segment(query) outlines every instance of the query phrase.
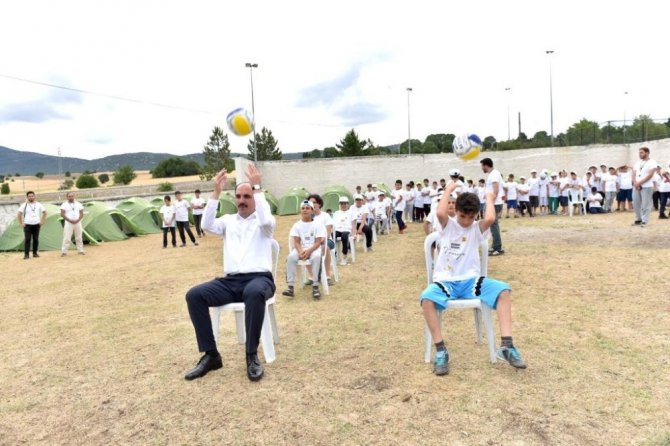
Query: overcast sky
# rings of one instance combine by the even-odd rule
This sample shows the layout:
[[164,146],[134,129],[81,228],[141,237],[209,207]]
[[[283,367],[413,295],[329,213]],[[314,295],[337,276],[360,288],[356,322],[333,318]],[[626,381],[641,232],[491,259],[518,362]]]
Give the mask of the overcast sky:
[[[225,114],[239,106],[251,109],[250,76],[244,62],[259,63],[253,74],[257,127],[270,127],[284,153],[334,146],[350,128],[383,146],[407,139],[407,87],[411,87],[411,136],[423,141],[430,133],[474,133],[506,140],[508,104],[512,115],[512,137],[517,133],[516,114],[522,112],[522,130],[530,137],[538,130],[550,130],[549,82],[550,60],[545,51],[552,50],[554,133],[564,132],[569,125],[583,117],[602,122],[646,113],[657,119],[669,116],[670,95],[667,54],[669,3],[660,1],[410,1],[188,1],[36,1],[25,0],[1,2],[0,51],[0,146],[55,155],[60,146],[64,155],[91,159],[119,153],[143,151],[183,154],[200,152],[214,126],[225,126]],[[1,77],[16,77],[129,99],[133,102],[62,90]],[[246,153],[247,138],[230,135],[231,150]]]

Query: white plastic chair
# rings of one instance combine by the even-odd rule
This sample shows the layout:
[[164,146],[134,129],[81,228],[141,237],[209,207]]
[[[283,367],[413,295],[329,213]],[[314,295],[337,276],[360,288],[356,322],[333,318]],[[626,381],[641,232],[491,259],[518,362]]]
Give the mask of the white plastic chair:
[[[263,349],[264,357],[266,363],[271,363],[275,361],[276,357],[274,345],[279,343],[279,336],[274,307],[276,300],[276,294],[266,301],[266,310],[261,332],[260,342]],[[238,302],[211,308],[211,320],[214,337],[218,341],[219,334],[220,316],[221,312],[226,311],[234,312],[236,321],[236,327],[238,340],[239,344],[245,344],[246,340],[245,319],[245,303]],[[280,248],[278,242],[273,239],[272,242],[273,278],[276,278],[278,260]]]
[[584,198],[582,189],[571,189],[568,194],[569,202],[569,216],[573,216],[575,206],[579,206],[582,215],[586,215],[586,201]]
[[[489,354],[491,363],[496,363],[497,359],[496,354],[496,348],[494,339],[492,313],[491,308],[479,299],[455,299],[448,302],[447,310],[466,309],[473,309],[475,324],[475,340],[477,344],[482,344],[482,322],[486,332]],[[424,251],[428,286],[433,282],[432,278],[433,272],[433,259],[431,248],[433,243],[439,244],[440,233],[434,232],[426,237],[424,244]],[[487,276],[488,258],[488,244],[486,239],[480,245],[480,267],[482,276]],[[431,333],[427,324],[424,329],[425,341],[425,346],[424,361],[430,364],[433,343]],[[442,319],[443,311],[438,311],[438,317],[441,325]]]
[[[324,244],[321,248],[321,259],[320,272],[319,276],[323,291],[327,295],[329,295],[329,287],[325,270],[325,249],[327,249]],[[302,288],[306,285],[311,278],[309,273],[307,267],[311,267],[311,263],[307,260],[298,260],[297,265],[300,269],[301,273],[301,278],[300,282]],[[291,236],[289,234],[288,241],[289,253],[293,248],[293,241]]]
[[[350,233],[349,239],[349,253],[351,256],[351,263],[355,263],[356,259],[356,252],[355,248],[356,242],[356,236]],[[335,251],[339,260],[339,257],[341,252],[340,245],[342,241],[340,237],[335,238]]]

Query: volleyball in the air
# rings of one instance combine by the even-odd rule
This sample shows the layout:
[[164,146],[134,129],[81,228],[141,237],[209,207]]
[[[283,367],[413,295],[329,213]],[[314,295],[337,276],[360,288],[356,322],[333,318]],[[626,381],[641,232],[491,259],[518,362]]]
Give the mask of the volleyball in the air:
[[253,131],[254,123],[252,114],[243,108],[237,108],[229,113],[226,119],[227,125],[231,132],[237,135],[242,136],[247,135]]
[[475,134],[464,134],[466,135],[461,135],[455,138],[453,142],[453,151],[461,160],[471,160],[475,158],[480,154],[482,147],[482,140]]

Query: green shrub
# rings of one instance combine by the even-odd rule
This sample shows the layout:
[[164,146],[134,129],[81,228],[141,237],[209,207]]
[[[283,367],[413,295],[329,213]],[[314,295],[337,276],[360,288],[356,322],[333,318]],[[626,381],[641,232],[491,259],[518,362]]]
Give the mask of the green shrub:
[[98,180],[99,180],[101,184],[103,184],[107,183],[110,179],[108,174],[104,173],[98,176]]
[[158,189],[159,192],[169,192],[174,190],[174,186],[172,183],[168,182],[164,182],[159,184]]
[[66,179],[59,187],[58,190],[69,190],[73,187],[74,183],[74,181],[70,179]]
[[77,179],[76,184],[77,188],[80,189],[94,188],[99,187],[98,181],[93,175],[89,174],[83,174]]
[[8,183],[3,183],[0,188],[0,193],[3,195],[8,195],[10,192],[10,188]]
[[35,175],[37,178],[42,179],[44,176],[45,175],[44,172],[37,172]]

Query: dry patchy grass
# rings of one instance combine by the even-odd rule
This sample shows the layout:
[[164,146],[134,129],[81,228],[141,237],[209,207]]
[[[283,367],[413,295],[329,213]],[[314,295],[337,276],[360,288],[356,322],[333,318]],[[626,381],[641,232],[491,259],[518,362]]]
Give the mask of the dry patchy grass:
[[[85,257],[44,253],[40,259],[22,262],[18,253],[0,254],[3,283],[0,298],[0,444],[608,444],[666,444],[670,441],[669,304],[667,296],[668,223],[654,221],[650,228],[631,228],[631,213],[622,215],[502,220],[506,256],[490,259],[490,275],[512,283],[515,339],[530,367],[519,372],[505,364],[489,365],[486,347],[475,345],[471,312],[447,312],[444,329],[452,357],[451,375],[437,378],[423,361],[423,318],[416,298],[426,283],[421,250],[423,236],[418,225],[412,225],[410,234],[382,236],[373,253],[360,253],[356,264],[341,268],[342,279],[321,302],[313,302],[306,287],[291,302],[279,297],[277,314],[281,338],[275,363],[266,366],[266,377],[258,384],[246,379],[243,347],[236,343],[233,316],[223,315],[220,346],[225,368],[192,383],[181,378],[199,357],[184,300],[187,289],[221,272],[221,240],[209,235],[199,247],[160,250],[160,234],[89,248]],[[279,217],[277,235],[285,254],[286,234],[295,217]],[[282,263],[278,280],[279,291],[285,286]]]

